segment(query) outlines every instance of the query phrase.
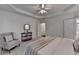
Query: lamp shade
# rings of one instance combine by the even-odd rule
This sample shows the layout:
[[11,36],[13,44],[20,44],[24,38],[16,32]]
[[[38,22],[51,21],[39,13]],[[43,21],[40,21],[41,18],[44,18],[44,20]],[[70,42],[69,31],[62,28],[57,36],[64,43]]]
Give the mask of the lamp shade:
[[25,24],[24,26],[24,30],[30,30],[30,25],[29,24]]

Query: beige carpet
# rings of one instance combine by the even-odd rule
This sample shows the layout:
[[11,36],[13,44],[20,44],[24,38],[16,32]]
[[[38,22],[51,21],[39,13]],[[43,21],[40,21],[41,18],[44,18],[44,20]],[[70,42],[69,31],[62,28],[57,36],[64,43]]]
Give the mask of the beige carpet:
[[19,48],[19,46],[15,48],[13,50],[12,49],[10,54],[8,51],[2,51],[2,54],[0,49],[0,55],[24,55],[25,53],[26,48],[27,44],[28,44],[33,41],[35,40],[29,40],[31,41],[26,41],[21,43],[20,46]]

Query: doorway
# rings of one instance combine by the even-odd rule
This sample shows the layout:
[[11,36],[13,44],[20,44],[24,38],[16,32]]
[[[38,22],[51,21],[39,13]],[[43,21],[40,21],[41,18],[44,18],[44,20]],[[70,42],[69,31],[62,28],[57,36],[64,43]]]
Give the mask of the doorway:
[[41,37],[42,35],[46,35],[46,23],[44,21],[43,23],[39,23],[38,26],[38,37]]

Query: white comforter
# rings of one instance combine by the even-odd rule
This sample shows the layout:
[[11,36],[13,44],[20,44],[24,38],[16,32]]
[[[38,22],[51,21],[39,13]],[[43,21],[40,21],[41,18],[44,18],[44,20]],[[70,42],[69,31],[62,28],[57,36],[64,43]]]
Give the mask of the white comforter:
[[[58,38],[60,37],[56,38],[55,38],[48,36],[49,37],[41,38],[39,39],[33,42],[32,42],[27,46],[25,54],[30,55],[73,55],[74,54],[73,45],[73,41],[71,39],[63,38]],[[53,39],[54,39],[54,40],[53,41]]]
[[73,43],[72,39],[62,38],[56,38],[56,39],[46,46],[40,50],[39,49],[38,54],[43,55],[74,55]]

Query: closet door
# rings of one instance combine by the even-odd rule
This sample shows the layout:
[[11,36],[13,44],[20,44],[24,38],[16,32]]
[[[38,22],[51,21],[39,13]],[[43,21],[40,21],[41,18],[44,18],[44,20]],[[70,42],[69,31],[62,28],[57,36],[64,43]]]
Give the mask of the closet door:
[[76,19],[67,19],[69,20],[64,20],[64,28],[63,33],[64,31],[64,37],[66,38],[75,39],[76,37]]

